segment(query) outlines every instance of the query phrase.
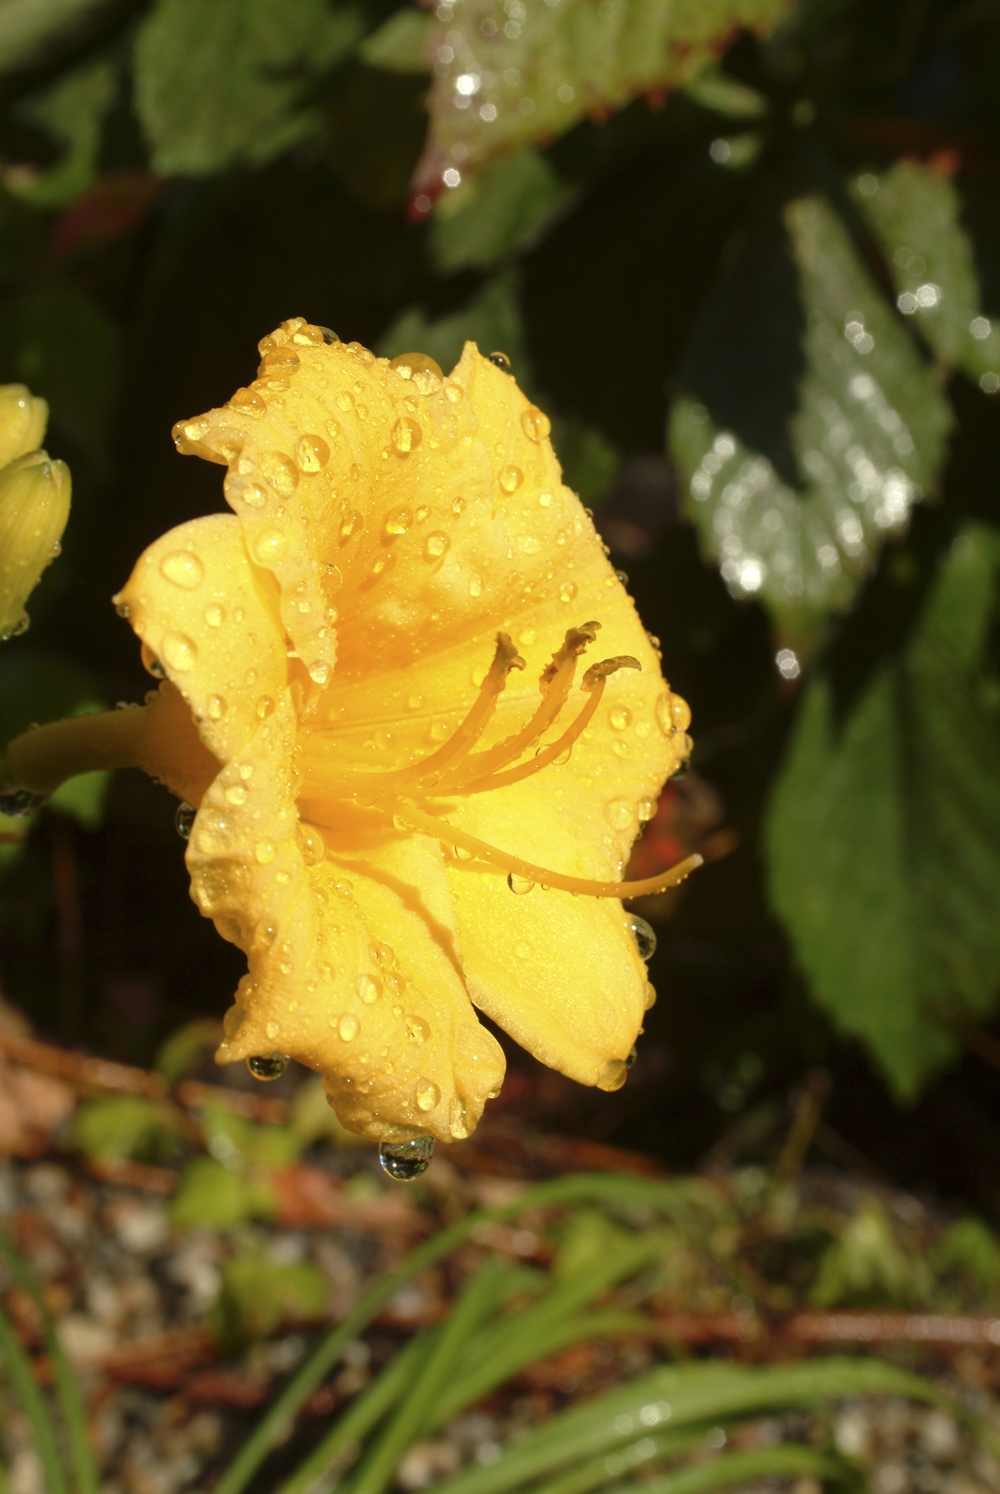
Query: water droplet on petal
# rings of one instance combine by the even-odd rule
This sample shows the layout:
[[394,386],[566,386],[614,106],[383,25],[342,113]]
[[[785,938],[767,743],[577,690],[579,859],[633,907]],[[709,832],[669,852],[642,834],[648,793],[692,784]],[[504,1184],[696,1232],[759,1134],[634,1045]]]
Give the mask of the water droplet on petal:
[[460,846],[455,846],[454,850],[456,858],[463,861],[469,861],[475,858],[475,852]]
[[456,1140],[464,1140],[469,1136],[470,1132],[467,1119],[467,1110],[461,1099],[456,1096],[452,1101],[450,1106],[449,1129],[451,1136]]
[[503,372],[509,374],[511,371],[511,362],[507,355],[499,351],[495,351],[489,355],[488,359],[492,364]]
[[637,803],[636,808],[637,816],[640,822],[647,822],[654,818],[657,808],[657,801],[653,799],[643,799]]
[[270,564],[282,557],[287,549],[287,536],[283,531],[276,528],[271,528],[264,531],[254,539],[252,548],[255,559],[262,564]]
[[387,535],[398,536],[404,534],[411,528],[413,521],[413,514],[409,509],[400,508],[391,512],[385,522],[385,531]]
[[258,418],[266,414],[267,406],[263,398],[257,393],[247,388],[240,388],[228,401],[229,406],[234,407],[243,413]]
[[326,853],[326,843],[320,830],[314,826],[300,823],[298,827],[298,840],[303,859],[307,866],[317,865],[325,859]]
[[331,677],[331,670],[329,664],[324,661],[315,661],[309,667],[308,672],[311,680],[317,685],[322,687],[327,685]]
[[169,581],[184,590],[193,590],[200,586],[204,578],[204,567],[198,556],[189,550],[171,551],[161,559],[159,568],[162,575]]
[[178,806],[175,812],[174,821],[175,828],[179,836],[186,841],[189,837],[197,812],[196,808],[183,800]]
[[655,952],[657,945],[657,936],[650,924],[643,918],[634,914],[629,914],[627,924],[633,935],[642,961],[648,961]]
[[520,468],[510,464],[501,471],[499,481],[504,492],[510,494],[516,491],[523,481],[523,473]]
[[398,1181],[412,1181],[426,1171],[434,1155],[435,1139],[429,1135],[401,1142],[381,1143],[378,1152],[380,1165],[386,1174]]
[[203,616],[206,623],[209,627],[216,628],[221,627],[226,617],[226,613],[225,609],[221,604],[211,604],[205,608]]
[[431,1111],[439,1104],[441,1096],[439,1087],[428,1079],[420,1079],[417,1086],[416,1101],[418,1108],[425,1113]]
[[691,711],[687,702],[681,697],[677,695],[671,695],[670,702],[670,713],[673,724],[678,731],[687,732],[691,721]]
[[268,482],[279,496],[288,498],[298,485],[300,478],[299,470],[291,456],[279,451],[271,451],[262,457],[260,463],[261,476]]
[[541,542],[536,536],[529,534],[522,534],[517,537],[517,546],[520,551],[525,554],[534,554],[538,553],[541,547]]
[[345,1013],[339,1020],[337,1031],[342,1041],[349,1042],[355,1039],[360,1029],[360,1023],[357,1017],[351,1013]]
[[626,831],[634,828],[637,818],[634,805],[631,801],[623,798],[613,798],[605,806],[604,814],[607,822],[613,829],[620,831]]
[[408,416],[401,416],[392,427],[391,436],[392,445],[398,454],[405,456],[418,447],[421,441],[423,433],[421,427],[417,421]]
[[469,596],[474,599],[479,597],[482,593],[483,585],[482,578],[478,575],[472,575],[469,581]]
[[218,695],[213,695],[209,698],[208,705],[208,714],[211,720],[218,721],[224,715],[227,708],[227,703],[224,698]]
[[624,731],[630,724],[632,719],[631,712],[626,707],[620,705],[612,708],[608,713],[609,721],[613,729],[617,731]]
[[236,807],[240,807],[246,803],[248,799],[248,791],[244,785],[240,783],[235,783],[226,788],[225,793],[225,797],[228,803]]
[[261,840],[255,844],[255,858],[260,865],[267,865],[272,863],[277,857],[277,849],[273,842],[266,840]]
[[538,496],[538,502],[541,507],[546,508],[551,506],[553,494],[548,490],[542,490]]
[[323,438],[314,434],[302,435],[296,445],[295,454],[296,464],[303,473],[315,474],[328,464],[330,453],[329,446]]
[[551,427],[551,421],[540,409],[530,405],[521,415],[521,425],[529,440],[538,442],[550,435]]
[[577,593],[577,587],[575,583],[571,581],[566,581],[561,584],[558,595],[561,602],[567,603],[573,600]]
[[534,887],[534,882],[527,878],[511,873],[508,874],[507,883],[511,891],[517,894],[525,894],[530,892]]
[[417,1015],[409,1014],[403,1019],[409,1039],[418,1044],[422,1044],[430,1037],[430,1027],[426,1020]]
[[329,345],[340,342],[341,340],[333,330],[324,326],[319,326],[318,329],[322,335],[324,344]]
[[259,698],[256,705],[256,714],[261,720],[265,719],[274,712],[275,706],[273,699],[266,695]]
[[346,515],[341,524],[340,531],[340,544],[345,545],[362,525],[362,515],[356,511],[352,511]]
[[248,1057],[246,1061],[247,1068],[253,1077],[263,1081],[272,1081],[278,1079],[286,1070],[290,1061],[287,1055],[272,1053],[271,1054]]
[[178,673],[185,673],[195,666],[198,654],[197,647],[193,640],[181,633],[168,633],[163,638],[161,644],[162,657],[168,667]]
[[450,541],[448,536],[441,532],[433,532],[427,536],[424,547],[425,556],[430,560],[436,560],[442,558],[447,552],[450,547]]
[[355,988],[358,995],[365,1004],[371,1005],[377,1001],[379,994],[379,988],[375,979],[369,975],[360,975],[355,982]]
[[633,1045],[625,1061],[626,1069],[631,1069],[634,1065],[637,1059],[637,1047]]

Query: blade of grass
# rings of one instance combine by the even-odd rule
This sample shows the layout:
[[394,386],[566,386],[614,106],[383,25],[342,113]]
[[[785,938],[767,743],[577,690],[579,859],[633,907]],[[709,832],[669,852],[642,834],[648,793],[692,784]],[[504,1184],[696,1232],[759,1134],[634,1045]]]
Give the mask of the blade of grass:
[[32,1297],[42,1317],[47,1354],[53,1367],[56,1394],[66,1431],[69,1458],[76,1494],[98,1494],[99,1474],[95,1457],[89,1441],[85,1407],[78,1379],[64,1351],[51,1315],[46,1305],[38,1282],[26,1260],[5,1235],[0,1231],[0,1252],[22,1286]]
[[773,1407],[808,1405],[830,1396],[893,1393],[924,1401],[951,1402],[934,1384],[879,1361],[838,1357],[796,1365],[745,1367],[708,1363],[665,1366],[552,1417],[490,1467],[464,1471],[436,1486],[435,1494],[501,1494],[585,1459],[605,1454],[621,1446],[641,1428],[669,1420],[672,1427],[751,1414]]
[[[543,1486],[545,1494],[589,1494],[594,1489],[606,1489],[608,1479],[635,1468],[648,1466],[652,1462],[675,1457],[702,1442],[710,1427],[701,1424],[694,1430],[664,1433],[654,1436],[647,1436],[634,1443],[615,1452],[590,1461],[565,1473]],[[531,1494],[541,1494],[541,1489],[534,1489]]]
[[422,1434],[432,1407],[453,1374],[470,1337],[497,1301],[497,1274],[505,1272],[505,1266],[494,1260],[488,1260],[464,1285],[440,1331],[421,1374],[361,1466],[352,1484],[352,1494],[383,1494],[406,1450]]
[[[668,1494],[707,1494],[711,1491],[740,1485],[760,1478],[812,1475],[821,1479],[849,1480],[853,1471],[847,1463],[803,1445],[788,1443],[769,1448],[761,1448],[727,1454],[641,1483],[626,1483],[607,1487],[606,1494]],[[542,1486],[533,1494],[550,1494],[550,1486]]]
[[390,1360],[376,1379],[354,1399],[325,1437],[296,1470],[277,1490],[277,1494],[305,1494],[352,1443],[359,1443],[403,1394],[412,1380],[419,1377],[432,1346],[433,1330],[426,1330],[414,1338]]
[[6,1360],[12,1385],[31,1427],[44,1474],[46,1494],[68,1494],[67,1485],[58,1450],[58,1431],[41,1391],[34,1378],[28,1356],[21,1345],[6,1313],[0,1307],[0,1350]]
[[674,1183],[631,1176],[601,1173],[572,1175],[528,1188],[513,1203],[474,1212],[412,1250],[398,1266],[378,1279],[364,1292],[353,1310],[324,1338],[268,1410],[215,1487],[214,1494],[240,1494],[268,1454],[277,1443],[300,1408],[336,1364],[348,1342],[352,1342],[403,1284],[452,1252],[484,1224],[506,1222],[529,1210],[591,1202],[605,1203],[610,1206],[643,1206],[669,1214],[686,1203]]
[[461,1364],[457,1368],[455,1381],[442,1396],[425,1430],[432,1431],[448,1422],[469,1406],[483,1399],[495,1388],[528,1366],[583,1341],[605,1339],[618,1334],[641,1332],[649,1326],[640,1314],[609,1310],[545,1324],[536,1330],[528,1325],[526,1312],[524,1330],[499,1347],[495,1358],[469,1371]]

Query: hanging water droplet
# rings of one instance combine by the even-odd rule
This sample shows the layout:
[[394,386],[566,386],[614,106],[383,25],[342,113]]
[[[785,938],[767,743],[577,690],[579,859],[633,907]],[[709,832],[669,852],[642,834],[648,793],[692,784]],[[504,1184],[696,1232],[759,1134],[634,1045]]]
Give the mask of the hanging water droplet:
[[21,818],[29,816],[37,811],[45,802],[45,796],[38,795],[18,787],[11,787],[0,791],[0,813],[12,818]]
[[671,781],[678,782],[684,779],[690,770],[690,762],[689,758],[684,758],[670,775]]
[[503,372],[509,374],[511,371],[511,363],[509,357],[501,351],[495,351],[490,354],[488,359],[492,364]]
[[406,1141],[380,1144],[378,1154],[381,1167],[388,1176],[400,1181],[412,1181],[425,1172],[434,1155],[435,1141],[432,1136],[423,1136]]
[[627,921],[636,943],[642,961],[648,961],[655,952],[657,945],[657,938],[654,930],[646,920],[636,914],[630,914]]
[[631,1069],[635,1063],[637,1058],[637,1047],[633,1045],[625,1061],[626,1069]]
[[624,1085],[627,1075],[627,1067],[625,1061],[616,1059],[609,1059],[602,1070],[596,1082],[598,1088],[606,1092],[612,1092],[618,1090]]
[[641,800],[636,804],[636,811],[639,821],[644,823],[649,821],[654,818],[657,808],[657,804],[656,800],[650,798]]
[[183,800],[178,806],[175,812],[174,821],[175,828],[179,836],[185,840],[189,838],[197,812],[195,807]]
[[651,1009],[655,1003],[657,994],[655,989],[651,983],[647,981],[644,986],[643,993],[644,1007],[645,1011]]
[[263,1081],[272,1081],[279,1078],[286,1070],[290,1060],[287,1055],[273,1053],[269,1054],[247,1057],[246,1066],[253,1077]]
[[161,680],[166,679],[166,671],[159,659],[144,641],[140,650],[140,656],[143,666],[152,677]]
[[507,880],[507,884],[511,891],[517,894],[525,894],[533,890],[535,884],[532,880],[509,872]]
[[622,570],[617,570],[615,573],[616,578],[622,586],[628,587],[629,579],[628,574]]

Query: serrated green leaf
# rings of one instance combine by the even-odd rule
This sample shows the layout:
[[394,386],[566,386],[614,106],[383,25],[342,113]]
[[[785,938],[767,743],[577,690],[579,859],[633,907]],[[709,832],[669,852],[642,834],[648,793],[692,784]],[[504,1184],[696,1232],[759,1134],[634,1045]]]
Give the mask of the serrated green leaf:
[[1000,327],[984,314],[972,248],[961,222],[962,200],[954,183],[944,174],[916,161],[900,161],[883,174],[863,173],[852,184],[852,192],[879,237],[897,289],[897,306],[903,314],[912,317],[936,354],[946,363],[960,367],[992,394],[1000,390]]
[[719,560],[723,577],[735,597],[759,596],[778,616],[821,615],[849,604],[861,578],[871,569],[886,534],[905,529],[912,505],[934,487],[951,413],[920,353],[862,267],[844,227],[822,199],[807,196],[757,224],[707,309],[681,372],[682,395],[671,410],[669,446],[689,489],[688,509],[706,552]]
[[432,234],[433,253],[440,268],[448,271],[469,266],[488,267],[500,258],[529,249],[572,206],[578,194],[573,186],[561,180],[546,159],[528,145],[511,157],[488,165],[481,175],[469,179],[456,191],[438,199]]
[[362,42],[358,50],[362,60],[370,66],[403,73],[424,73],[430,71],[427,48],[432,19],[428,13],[415,7],[405,6],[392,14],[382,26]]
[[347,54],[361,33],[361,18],[354,6],[319,0],[286,0],[279,6],[268,0],[158,0],[139,28],[135,48],[135,104],[151,149],[154,169],[163,174],[209,175],[238,164],[261,165],[320,127],[321,115],[302,101],[307,90],[322,73]]
[[646,92],[681,86],[716,59],[720,45],[739,27],[766,33],[787,9],[787,0],[641,0],[603,4],[517,0],[517,10],[493,0],[457,0],[440,10],[427,42],[427,54],[437,62],[430,98],[431,130],[414,186],[435,192],[442,185],[457,185],[450,174],[479,170],[486,162],[534,140],[558,138],[589,113],[605,113]]
[[0,72],[25,65],[34,60],[47,44],[70,29],[90,12],[104,4],[106,0],[0,0]]
[[948,554],[905,654],[880,666],[845,716],[838,712],[831,677],[824,670],[810,681],[768,813],[767,840],[771,894],[815,996],[843,1031],[861,1038],[899,1096],[912,1096],[931,1074],[958,1054],[958,1037],[938,1018],[943,1006],[957,1000],[979,1015],[993,1009],[1000,980],[1000,921],[996,919],[995,891],[1000,882],[1000,738],[995,675],[982,663],[1000,579],[1000,533],[977,525],[959,535]]

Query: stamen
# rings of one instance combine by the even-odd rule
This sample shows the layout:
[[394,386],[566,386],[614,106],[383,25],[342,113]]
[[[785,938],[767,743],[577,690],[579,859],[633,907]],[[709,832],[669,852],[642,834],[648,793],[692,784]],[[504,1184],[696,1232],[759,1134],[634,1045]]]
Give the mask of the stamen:
[[509,636],[501,631],[497,636],[497,646],[491,666],[479,689],[478,697],[462,723],[438,751],[430,755],[419,764],[420,781],[425,781],[430,773],[460,765],[466,758],[473,744],[481,736],[496,710],[498,700],[505,687],[507,676],[514,667],[523,670],[526,666]]
[[407,801],[380,802],[376,807],[386,814],[392,814],[411,827],[431,837],[453,845],[504,871],[532,882],[559,889],[604,898],[632,899],[665,890],[682,882],[694,869],[703,864],[703,858],[696,854],[654,876],[642,880],[617,882],[583,878],[557,872],[526,861],[462,831]]

